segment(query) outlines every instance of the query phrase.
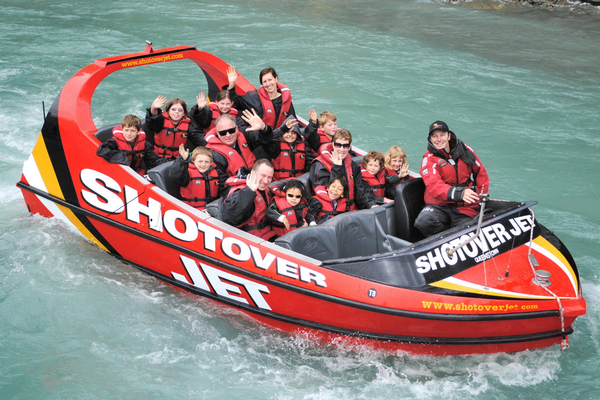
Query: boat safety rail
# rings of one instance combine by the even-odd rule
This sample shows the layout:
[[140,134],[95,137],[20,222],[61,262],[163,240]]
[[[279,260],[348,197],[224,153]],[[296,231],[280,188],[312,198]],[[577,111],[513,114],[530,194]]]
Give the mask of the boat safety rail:
[[449,248],[447,251],[448,256],[452,256],[456,251],[462,248],[470,243],[474,240],[479,237],[481,230],[482,221],[485,209],[486,204],[490,194],[482,193],[478,195],[481,197],[480,209],[476,233],[473,236],[462,243],[458,244],[455,248]]

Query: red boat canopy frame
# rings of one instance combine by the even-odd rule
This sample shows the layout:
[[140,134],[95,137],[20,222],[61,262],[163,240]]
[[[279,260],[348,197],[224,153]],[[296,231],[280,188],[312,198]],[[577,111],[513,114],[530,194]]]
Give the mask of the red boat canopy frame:
[[[86,135],[92,135],[98,131],[93,121],[91,113],[91,100],[94,92],[101,81],[113,72],[128,68],[137,67],[159,63],[189,59],[199,66],[206,76],[209,87],[209,98],[213,98],[221,87],[228,84],[227,69],[230,65],[212,54],[200,51],[194,47],[182,46],[162,49],[155,52],[149,44],[143,52],[120,56],[100,59],[82,69],[71,78],[63,88],[63,93],[68,93],[68,96],[61,96],[60,111],[61,120],[77,125],[79,131]],[[236,84],[236,90],[238,94],[242,95],[249,91],[257,89],[239,74]]]

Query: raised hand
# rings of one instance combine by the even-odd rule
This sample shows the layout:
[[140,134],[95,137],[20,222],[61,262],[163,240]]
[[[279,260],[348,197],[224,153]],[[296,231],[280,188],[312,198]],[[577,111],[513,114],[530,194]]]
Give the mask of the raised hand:
[[259,183],[259,179],[258,174],[253,169],[248,176],[246,180],[246,184],[251,190],[255,192],[257,190]]
[[314,109],[310,109],[309,114],[309,119],[315,124],[317,124],[317,114],[315,110]]
[[402,166],[399,172],[398,171],[398,175],[402,178],[408,175],[409,173],[408,168],[409,170],[409,165],[406,161]]
[[286,122],[286,124],[287,128],[291,130],[292,128],[298,124],[298,121],[295,119],[288,119]]
[[189,150],[186,149],[184,145],[185,144],[180,144],[178,151],[180,156],[183,160],[188,161],[189,154]]
[[167,99],[167,97],[165,96],[159,95],[153,102],[151,106],[151,113],[154,115],[158,114],[162,108],[162,106],[166,103]]
[[335,147],[330,153],[333,164],[338,165],[342,165],[342,160],[341,158],[335,150]]
[[198,96],[196,96],[198,107],[198,108],[202,108],[206,106],[207,104],[207,100],[206,95],[204,92],[200,92]]
[[242,119],[251,126],[246,130],[249,131],[263,130],[266,128],[266,124],[262,120],[256,113],[256,112],[253,108],[252,111],[246,110],[243,111]]
[[235,84],[238,77],[238,74],[234,66],[230,66],[227,70],[228,81],[229,83],[228,89],[231,89],[235,87]]

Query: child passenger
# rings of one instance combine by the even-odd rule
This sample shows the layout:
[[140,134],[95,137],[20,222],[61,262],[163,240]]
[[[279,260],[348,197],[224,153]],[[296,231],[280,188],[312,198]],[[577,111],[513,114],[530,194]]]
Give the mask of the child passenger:
[[149,169],[166,161],[160,157],[155,153],[151,144],[146,141],[146,135],[141,129],[141,118],[131,114],[124,117],[121,124],[112,129],[113,137],[100,145],[97,151],[97,155],[112,163],[127,165],[142,176],[146,173],[143,163],[145,163],[145,167]]
[[305,193],[306,193],[304,185],[298,180],[293,179],[284,182],[281,186],[272,188],[274,196],[269,208],[271,212],[267,213],[267,217],[272,221],[272,226],[279,237],[298,228],[308,226],[309,223],[314,221],[313,215],[308,214],[308,207]]
[[273,141],[263,147],[269,158],[271,158],[274,168],[274,175],[273,180],[277,181],[285,179],[297,177],[308,171],[315,155],[311,148],[306,144],[304,139],[301,135],[297,120],[291,117],[281,126],[274,131]]
[[[319,188],[309,202],[309,212],[313,217],[317,224],[320,224],[335,216],[344,212],[349,211],[347,200],[344,196],[348,191],[348,184],[346,178],[342,177],[335,177],[330,179],[326,187],[326,190]],[[310,223],[310,225],[314,225],[315,223]]]
[[238,110],[233,107],[236,95],[235,90],[235,85],[238,75],[234,67],[230,66],[227,70],[229,85],[225,88],[217,93],[214,102],[206,103],[207,99],[206,95],[203,91],[196,97],[198,105],[194,105],[190,111],[190,117],[197,127],[207,133],[215,127],[215,122],[217,118],[224,114],[228,114],[236,118],[238,117]]
[[213,163],[212,152],[205,147],[201,146],[195,148],[189,160],[189,151],[181,144],[179,149],[179,156],[171,166],[169,173],[170,177],[176,185],[180,186],[180,195],[182,200],[192,206],[200,210],[204,210],[207,204],[219,198],[222,189],[216,167]]
[[393,201],[385,196],[385,180],[384,155],[378,151],[369,151],[364,157],[361,164],[362,168],[361,173],[365,186],[369,186],[375,199],[378,204],[384,204]]
[[314,109],[310,109],[309,116],[309,123],[305,130],[305,135],[306,140],[316,153],[320,155],[325,145],[332,142],[333,136],[338,129],[337,122],[337,116],[331,112],[327,110],[321,113],[317,120],[317,114]]
[[[158,156],[172,160],[177,158],[181,144],[192,151],[196,146],[202,146],[206,145],[203,134],[191,121],[187,116],[188,112],[187,106],[184,100],[177,98],[167,101],[166,96],[158,96],[153,102],[150,108],[146,109],[146,120],[147,140],[154,145],[154,150]],[[164,105],[165,111],[160,110]]]
[[386,186],[385,191],[385,196],[390,199],[394,199],[396,186],[400,183],[411,179],[408,169],[409,167],[406,154],[400,146],[394,144],[386,153],[384,158],[385,162],[385,182]]

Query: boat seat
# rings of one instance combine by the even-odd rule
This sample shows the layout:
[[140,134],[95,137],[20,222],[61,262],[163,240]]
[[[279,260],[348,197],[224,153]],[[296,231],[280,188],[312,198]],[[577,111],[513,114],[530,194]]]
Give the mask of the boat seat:
[[394,206],[396,226],[395,236],[413,243],[425,238],[415,227],[414,223],[417,217],[424,206],[424,197],[425,185],[422,178],[416,178],[400,183],[396,188]]
[[336,230],[335,226],[316,225],[297,229],[275,240],[275,244],[285,248],[321,261],[339,258]]
[[95,137],[103,143],[107,141],[109,139],[113,137],[112,132],[113,128],[121,124],[116,123],[118,124],[113,124],[107,125],[99,129],[97,133],[94,134]]
[[297,229],[277,239],[275,243],[283,247],[322,261],[340,258],[345,258],[359,256],[364,256],[396,250],[409,246],[411,243],[393,236],[396,228],[393,202],[373,209],[349,212],[338,215],[321,225],[302,228]]
[[180,187],[173,182],[170,178],[169,173],[171,166],[174,161],[168,161],[153,168],[147,171],[147,175],[154,184],[166,192],[180,200]]
[[222,221],[224,220],[222,210],[222,204],[223,198],[219,198],[206,205],[206,210],[209,214],[210,215],[215,218]]

